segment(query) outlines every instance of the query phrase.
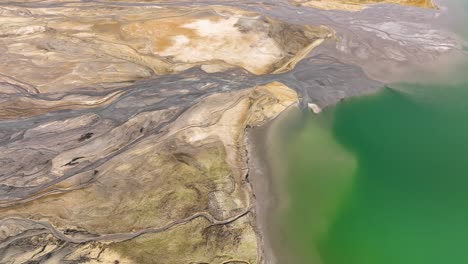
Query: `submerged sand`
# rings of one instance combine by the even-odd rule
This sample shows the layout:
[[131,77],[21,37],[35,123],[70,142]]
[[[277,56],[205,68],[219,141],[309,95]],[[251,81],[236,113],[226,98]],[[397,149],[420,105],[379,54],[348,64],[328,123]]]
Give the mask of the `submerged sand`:
[[262,126],[248,130],[249,173],[249,178],[252,185],[255,196],[256,224],[262,241],[265,258],[265,263],[294,263],[294,259],[284,247],[285,244],[281,222],[287,212],[289,202],[287,184],[285,177],[287,170],[287,161],[279,159],[285,147],[281,145],[284,142],[282,138],[293,126],[298,124],[297,120],[301,117],[301,112],[296,105],[292,105],[273,120]]

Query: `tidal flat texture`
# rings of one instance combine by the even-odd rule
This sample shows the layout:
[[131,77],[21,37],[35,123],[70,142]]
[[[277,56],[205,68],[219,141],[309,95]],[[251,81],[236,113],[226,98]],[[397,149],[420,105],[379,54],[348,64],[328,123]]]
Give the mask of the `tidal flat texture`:
[[[388,1],[389,5],[369,5],[375,2],[352,3],[361,7],[359,13],[285,1],[133,1],[129,0],[77,1],[40,0],[0,2],[0,167],[0,263],[153,263],[164,264],[197,263],[242,264],[282,262],[266,233],[266,214],[276,206],[264,204],[264,197],[272,197],[273,191],[256,187],[250,177],[262,177],[261,173],[252,173],[257,159],[249,150],[249,131],[272,120],[289,108],[307,109],[309,105],[318,111],[345,98],[374,92],[386,82],[414,75],[416,68],[467,55],[463,40],[445,26],[450,20],[450,8],[440,8],[411,1]],[[341,1],[329,0],[332,5]]]

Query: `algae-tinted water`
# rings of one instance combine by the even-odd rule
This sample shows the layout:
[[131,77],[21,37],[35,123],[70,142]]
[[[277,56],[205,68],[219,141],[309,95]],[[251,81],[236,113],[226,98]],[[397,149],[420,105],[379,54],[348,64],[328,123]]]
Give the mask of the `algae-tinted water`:
[[299,263],[348,264],[451,264],[468,263],[468,83],[448,86],[412,85],[407,84],[385,89],[377,94],[348,100],[318,116],[308,114],[305,125],[289,144],[288,153],[290,164],[289,186],[292,200],[291,211],[287,224],[298,255],[303,256]]
[[[308,114],[284,137],[282,157],[287,161],[287,186],[290,197],[290,209],[283,220],[284,243],[296,258],[286,263],[299,264],[468,264],[468,74],[468,64],[465,57],[460,65],[451,67],[441,66],[441,73],[448,70],[451,74],[443,75],[437,72],[431,74],[432,84],[408,84],[392,85],[373,95],[346,100],[318,115]],[[465,25],[468,11],[468,0],[452,1],[461,5],[460,17],[454,18],[454,31],[467,39],[468,33]]]

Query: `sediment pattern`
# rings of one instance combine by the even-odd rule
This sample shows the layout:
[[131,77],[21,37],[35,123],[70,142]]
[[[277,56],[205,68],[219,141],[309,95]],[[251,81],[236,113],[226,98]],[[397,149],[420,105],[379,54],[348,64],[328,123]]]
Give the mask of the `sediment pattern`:
[[385,3],[396,4],[410,6],[426,8],[436,8],[436,7],[431,0],[293,0],[294,3],[307,7],[311,7],[329,10],[338,10],[355,11],[359,11],[363,9],[367,6],[372,4]]
[[[230,261],[236,259],[248,263],[258,263],[257,238],[251,219],[252,204],[244,142],[244,130],[249,126],[255,126],[272,118],[297,101],[297,94],[278,82],[234,92],[210,95],[186,110],[175,105],[171,108],[138,113],[119,125],[96,114],[87,114],[45,123],[25,130],[19,138],[9,144],[3,160],[16,156],[22,156],[24,162],[18,161],[9,170],[10,177],[5,178],[0,214],[4,220],[2,262],[33,260],[62,256],[63,260],[74,261],[78,258],[105,261],[111,258],[123,263],[149,263],[155,257],[163,263]],[[41,138],[40,143],[33,144],[32,138]],[[21,247],[22,243],[33,243],[27,247]],[[184,236],[185,230],[190,230],[190,236]],[[100,250],[99,256],[91,256]]]
[[2,60],[0,64],[1,77],[8,78],[9,86],[0,86],[0,91],[13,93],[19,90],[35,92],[63,92],[76,88],[99,84],[101,89],[112,88],[134,80],[162,74],[179,72],[198,65],[207,72],[216,72],[235,67],[241,67],[255,74],[286,71],[313,48],[332,34],[326,27],[301,26],[289,24],[269,18],[261,18],[259,14],[232,8],[215,7],[193,8],[151,8],[135,6],[122,8],[114,6],[79,6],[71,5],[57,8],[29,8],[9,7],[1,8],[0,28]]
[[[291,106],[320,109],[345,98],[371,92],[382,86],[382,66],[389,71],[414,61],[425,63],[446,54],[462,50],[456,38],[440,29],[434,30],[422,22],[412,23],[414,10],[391,10],[382,18],[375,16],[373,7],[364,12],[344,14],[293,5],[288,1],[267,1],[260,3],[249,1],[79,1],[18,1],[0,4],[0,185],[0,263],[232,263],[274,263],[271,252],[265,253],[265,243],[255,214],[262,201],[257,201],[251,187],[249,154],[245,145],[248,130],[272,119]],[[425,9],[417,18],[429,22],[437,10]],[[398,22],[390,15],[395,13],[402,17]]]

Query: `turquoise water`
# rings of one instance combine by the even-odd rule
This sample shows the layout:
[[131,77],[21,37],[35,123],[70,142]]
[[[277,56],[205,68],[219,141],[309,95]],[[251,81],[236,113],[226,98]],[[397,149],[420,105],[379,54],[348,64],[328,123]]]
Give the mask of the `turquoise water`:
[[413,264],[468,263],[468,82],[450,86],[405,84],[387,88],[374,95],[347,100],[319,115],[308,114],[303,121],[305,125],[297,131],[288,144],[287,151],[290,171],[289,186],[293,202],[290,217],[287,222],[297,254],[302,256],[301,263],[348,264]]

